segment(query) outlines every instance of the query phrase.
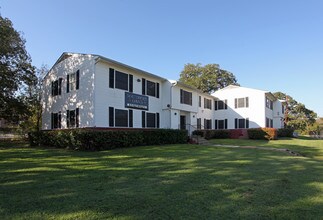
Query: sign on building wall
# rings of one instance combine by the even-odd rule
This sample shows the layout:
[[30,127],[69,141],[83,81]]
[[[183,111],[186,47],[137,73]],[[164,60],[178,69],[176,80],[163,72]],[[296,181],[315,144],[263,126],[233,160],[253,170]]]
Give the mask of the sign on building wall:
[[148,96],[145,96],[132,93],[126,92],[125,93],[125,108],[131,108],[143,110],[148,110],[149,102]]

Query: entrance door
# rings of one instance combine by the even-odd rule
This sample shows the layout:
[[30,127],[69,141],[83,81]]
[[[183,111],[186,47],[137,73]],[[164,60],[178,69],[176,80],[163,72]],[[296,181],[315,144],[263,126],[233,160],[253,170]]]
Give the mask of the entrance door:
[[186,128],[186,116],[184,115],[180,115],[180,129],[185,130]]

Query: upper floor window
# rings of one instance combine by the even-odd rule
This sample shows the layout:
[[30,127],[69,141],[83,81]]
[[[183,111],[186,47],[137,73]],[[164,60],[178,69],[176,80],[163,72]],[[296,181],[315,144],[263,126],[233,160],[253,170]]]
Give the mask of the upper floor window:
[[75,72],[67,75],[67,93],[74,90],[78,90],[79,88],[79,76],[80,71],[78,70]]
[[249,118],[240,118],[242,119],[235,118],[235,129],[240,128],[249,128]]
[[218,110],[227,109],[227,100],[222,101],[224,100],[217,100],[219,101],[215,101],[215,110]]
[[51,113],[51,129],[57,129],[61,128],[61,112],[56,112],[58,113]]
[[60,78],[54,81],[52,81],[51,86],[51,92],[52,96],[54,96],[61,95],[62,85],[62,78]]
[[131,92],[133,92],[133,75],[125,73],[115,70],[112,68],[110,68],[109,71],[109,87],[111,88],[115,88]]
[[273,101],[271,100],[267,97],[266,98],[266,107],[272,110],[273,110]]
[[248,108],[249,106],[249,98],[247,97],[243,97],[245,98],[235,98],[235,108],[246,108],[244,107]]
[[68,128],[72,128],[79,127],[79,108],[77,108],[73,110],[67,110],[67,120],[66,118],[67,126]]
[[192,93],[184,90],[182,89],[180,89],[180,103],[183,104],[192,105]]
[[142,95],[146,95],[151,96],[158,98],[159,98],[159,83],[150,81],[145,79],[146,78],[142,78]]
[[212,104],[211,99],[204,98],[204,108],[207,109],[212,109],[211,102]]

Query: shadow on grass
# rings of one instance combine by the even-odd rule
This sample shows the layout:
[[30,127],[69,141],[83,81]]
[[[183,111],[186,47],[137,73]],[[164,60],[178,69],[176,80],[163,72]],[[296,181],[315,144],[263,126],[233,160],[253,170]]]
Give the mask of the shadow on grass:
[[1,175],[0,188],[0,216],[11,218],[63,218],[67,219],[112,218],[151,219],[182,219],[239,218],[268,219],[277,218],[300,219],[315,219],[322,215],[322,176],[323,170],[322,163],[308,158],[289,157],[278,152],[257,151],[248,149],[225,149],[192,145],[174,145],[170,146],[161,146],[141,147],[101,152],[72,152],[54,149],[35,149],[29,148],[9,149],[0,151],[0,171]]

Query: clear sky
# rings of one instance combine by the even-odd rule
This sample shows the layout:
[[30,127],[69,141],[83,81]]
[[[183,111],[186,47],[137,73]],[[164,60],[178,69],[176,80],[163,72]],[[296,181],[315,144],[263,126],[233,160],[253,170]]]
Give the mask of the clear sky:
[[0,12],[3,17],[8,17],[13,23],[16,30],[22,31],[27,42],[26,47],[33,60],[33,64],[38,67],[46,63],[50,68],[63,52],[74,52],[98,54],[170,79],[178,79],[181,71],[186,63],[216,63],[234,74],[242,86],[266,90],[273,92],[282,91],[292,96],[296,100],[305,104],[307,108],[314,110],[319,116],[323,116],[323,0],[202,0],[92,0],[0,0]]

